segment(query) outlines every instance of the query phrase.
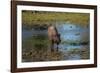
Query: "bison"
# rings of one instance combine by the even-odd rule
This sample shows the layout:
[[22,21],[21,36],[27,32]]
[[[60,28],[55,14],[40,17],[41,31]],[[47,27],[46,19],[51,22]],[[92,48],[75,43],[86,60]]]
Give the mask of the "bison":
[[[56,49],[58,52],[58,46],[60,43],[61,42],[60,35],[58,32],[56,27],[52,25],[49,25],[48,28],[48,39],[49,37],[51,51],[54,51]],[[56,47],[55,48],[55,46],[56,46]]]

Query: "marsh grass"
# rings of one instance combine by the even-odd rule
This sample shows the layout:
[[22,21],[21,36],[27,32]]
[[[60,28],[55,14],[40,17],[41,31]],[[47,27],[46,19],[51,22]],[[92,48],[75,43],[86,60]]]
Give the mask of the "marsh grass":
[[33,36],[35,37],[31,37],[23,41],[23,47],[21,48],[23,48],[22,52],[22,56],[23,62],[28,62],[26,61],[30,62],[29,61],[35,62],[33,61],[48,61],[59,60],[63,59],[60,57],[62,57],[61,52],[57,51],[59,52],[55,51],[51,52],[49,48],[48,50],[49,46],[48,48],[49,44],[49,42],[46,36]]
[[[65,52],[56,51],[52,52],[45,49],[42,49],[38,51],[34,49],[30,50],[30,51],[25,53],[24,51],[23,53],[23,57],[22,55],[23,59],[23,62],[35,62],[42,61],[40,62],[45,61],[57,61],[66,60],[70,60],[69,57],[71,57],[75,55],[79,55],[81,59],[85,60],[83,59],[89,59],[89,50],[88,49],[84,49],[80,50],[79,49],[75,49],[68,51],[67,50],[65,54]],[[76,58],[76,60],[77,60],[77,59]]]
[[80,59],[89,59],[89,53],[90,55],[89,50],[88,48],[80,48],[82,49],[73,48],[68,51],[63,52],[61,51],[51,51],[49,47],[48,47],[50,43],[49,42],[47,38],[48,37],[42,36],[41,37],[39,36],[35,37],[31,37],[23,41],[23,45],[22,56],[22,61],[25,62],[31,62],[46,61],[56,61],[65,60],[69,60],[69,56],[70,57],[74,55],[78,55],[82,58]]
[[45,61],[55,61],[62,60],[62,53],[60,52],[54,51],[52,52],[45,49],[38,50],[38,51],[34,49],[30,50],[30,51],[25,53],[24,51],[22,56],[23,58],[23,62],[32,62]]
[[49,26],[47,25],[57,23],[64,22],[68,22],[76,24],[83,26],[88,26],[90,18],[88,17],[90,16],[89,13],[73,13],[69,12],[71,13],[67,12],[53,12],[39,11],[27,11],[23,10],[22,13],[22,24],[29,26],[40,25],[41,26],[42,25]]

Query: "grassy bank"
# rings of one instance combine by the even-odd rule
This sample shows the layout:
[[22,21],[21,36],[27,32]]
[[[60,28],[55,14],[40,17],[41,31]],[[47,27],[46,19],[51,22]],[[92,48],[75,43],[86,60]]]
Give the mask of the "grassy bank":
[[63,12],[50,12],[40,11],[42,12],[36,11],[22,11],[22,24],[31,26],[34,25],[47,25],[57,23],[65,22],[69,22],[74,24],[78,24],[83,26],[87,26],[89,23],[89,14],[87,13],[71,13],[65,12],[67,13]]

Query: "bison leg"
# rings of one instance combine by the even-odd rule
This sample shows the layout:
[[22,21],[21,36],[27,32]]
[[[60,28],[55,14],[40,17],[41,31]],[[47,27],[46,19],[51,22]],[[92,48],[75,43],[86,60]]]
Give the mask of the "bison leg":
[[57,44],[57,49],[56,49],[58,52],[58,46]]
[[54,50],[54,43],[55,42],[51,41],[51,52],[55,51]]
[[56,50],[59,51],[59,46],[58,48],[59,43],[57,43],[57,47]]

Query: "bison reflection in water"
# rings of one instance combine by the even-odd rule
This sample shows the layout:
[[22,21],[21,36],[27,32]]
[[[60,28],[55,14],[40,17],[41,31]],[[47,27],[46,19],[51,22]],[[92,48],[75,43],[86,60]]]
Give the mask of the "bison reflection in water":
[[51,24],[48,28],[48,36],[50,43],[50,47],[51,51],[54,51],[56,49],[58,52],[58,46],[61,41],[60,36],[60,34],[58,32],[56,27],[52,25]]

